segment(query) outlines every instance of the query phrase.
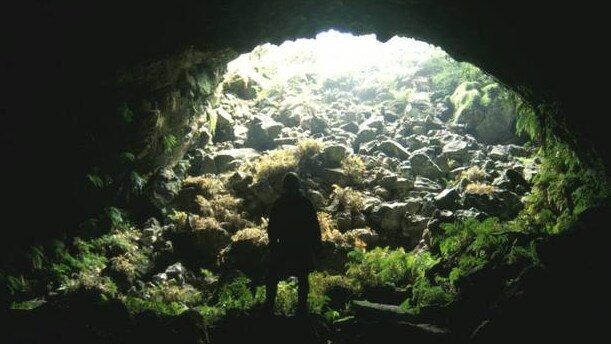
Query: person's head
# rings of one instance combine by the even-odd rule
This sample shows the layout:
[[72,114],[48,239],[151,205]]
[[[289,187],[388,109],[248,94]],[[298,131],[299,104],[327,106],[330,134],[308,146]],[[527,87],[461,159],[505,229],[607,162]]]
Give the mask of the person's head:
[[283,191],[287,193],[291,193],[298,192],[300,189],[300,180],[297,174],[293,172],[289,172],[284,176],[283,183]]

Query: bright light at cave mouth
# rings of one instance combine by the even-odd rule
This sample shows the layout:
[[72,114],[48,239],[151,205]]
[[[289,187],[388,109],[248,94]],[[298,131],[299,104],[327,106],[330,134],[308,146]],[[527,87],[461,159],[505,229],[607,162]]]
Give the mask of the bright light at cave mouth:
[[298,39],[294,41],[286,41],[280,45],[264,44],[257,47],[250,53],[244,54],[228,64],[228,73],[246,76],[257,82],[264,88],[269,83],[261,77],[261,66],[275,69],[267,71],[267,77],[273,77],[278,82],[285,82],[299,74],[307,73],[313,76],[318,75],[328,77],[346,76],[357,77],[361,75],[376,73],[386,71],[390,74],[396,75],[403,74],[411,69],[415,73],[415,66],[433,57],[447,56],[441,49],[427,43],[408,38],[395,36],[385,43],[379,42],[374,34],[357,36],[347,33],[331,30],[317,34],[314,39]]

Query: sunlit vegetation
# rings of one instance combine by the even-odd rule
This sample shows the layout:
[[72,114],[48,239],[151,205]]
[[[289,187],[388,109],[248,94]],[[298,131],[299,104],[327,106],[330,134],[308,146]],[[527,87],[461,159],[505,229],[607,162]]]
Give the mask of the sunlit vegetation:
[[[264,268],[269,260],[266,212],[280,192],[280,183],[286,172],[296,172],[302,177],[304,193],[315,200],[323,243],[320,260],[334,259],[335,267],[320,264],[310,277],[311,290],[307,300],[311,311],[331,323],[351,316],[350,301],[370,296],[369,291],[387,288],[402,297],[401,308],[415,317],[429,308],[441,309],[459,298],[464,290],[478,283],[468,280],[491,271],[508,271],[504,285],[511,287],[522,271],[540,265],[537,243],[568,230],[583,212],[606,201],[611,194],[601,163],[591,156],[576,153],[565,137],[559,137],[551,117],[555,109],[547,107],[534,108],[503,90],[495,80],[469,64],[455,62],[438,49],[427,51],[422,61],[408,55],[403,65],[378,75],[331,74],[321,78],[305,69],[285,69],[285,64],[264,64],[248,70],[232,70],[219,89],[232,95],[224,99],[264,107],[273,119],[296,114],[300,117],[286,122],[296,126],[309,122],[303,135],[274,137],[282,143],[265,150],[255,148],[252,158],[236,158],[230,171],[217,170],[213,152],[233,146],[223,142],[208,142],[188,159],[171,161],[169,177],[155,190],[151,173],[139,173],[140,160],[156,154],[171,156],[184,142],[173,133],[165,114],[154,113],[146,147],[142,152],[124,150],[115,159],[121,162],[121,174],[94,169],[83,178],[91,189],[111,195],[98,216],[83,222],[83,234],[65,243],[34,247],[28,258],[28,271],[0,272],[0,281],[9,291],[13,309],[29,309],[40,295],[68,295],[84,290],[122,301],[133,314],[151,311],[162,316],[173,316],[195,309],[209,325],[236,314],[258,314],[265,297]],[[445,121],[459,127],[461,116],[483,116],[482,109],[502,100],[518,111],[516,128],[522,139],[529,138],[529,148],[513,160],[494,161],[483,149],[474,153],[465,140],[463,147],[443,155],[444,144],[427,148],[443,134],[439,118],[431,119],[433,101],[447,108]],[[349,117],[352,126],[341,139],[351,143],[332,160],[326,157],[329,146],[327,123],[312,120],[322,111],[317,101],[332,99],[328,118]],[[513,195],[523,210],[504,222],[478,209],[454,209],[466,199],[489,200],[504,193]],[[404,134],[378,136],[371,145],[353,144],[370,112],[361,109],[362,104],[378,106],[389,119],[368,131],[383,131],[383,126],[404,126]],[[128,201],[118,204],[116,195],[151,198],[172,194],[147,226]],[[275,313],[285,315],[295,314],[297,301],[297,281],[290,279],[279,282]],[[222,119],[214,110],[206,109],[204,121],[211,136]],[[223,254],[232,255],[226,261],[243,260],[259,266],[261,271],[248,271],[225,263]],[[381,151],[379,142],[391,139],[411,152]],[[121,118],[129,127],[138,114],[126,105],[121,107]],[[433,74],[419,91],[414,71]],[[256,57],[279,49],[267,44],[252,51]],[[514,186],[504,173],[511,168],[523,185]],[[213,163],[209,170],[191,169],[193,161]],[[409,159],[414,151],[429,156],[422,164]],[[294,59],[315,60],[314,56],[298,51]],[[233,139],[245,145],[243,126]],[[358,105],[346,110],[342,104],[349,98]],[[179,98],[165,104],[166,110],[178,104]],[[205,264],[196,259],[205,255],[212,257]],[[380,242],[366,239],[369,234],[381,237]],[[181,244],[193,252],[176,252]],[[532,167],[532,178],[526,179],[526,168]],[[420,171],[435,170],[424,177]]]
[[481,183],[476,182],[472,183],[469,183],[465,188],[465,192],[469,193],[480,194],[484,194],[484,195],[493,193],[496,191],[496,187],[492,185],[485,183]]
[[343,188],[337,185],[333,185],[333,191],[331,197],[333,201],[337,201],[344,209],[347,209],[353,212],[359,212],[363,210],[365,198],[360,192],[348,187]]
[[360,182],[364,177],[366,169],[365,163],[363,161],[358,155],[348,155],[341,161],[341,166],[345,174],[349,177],[355,182]]

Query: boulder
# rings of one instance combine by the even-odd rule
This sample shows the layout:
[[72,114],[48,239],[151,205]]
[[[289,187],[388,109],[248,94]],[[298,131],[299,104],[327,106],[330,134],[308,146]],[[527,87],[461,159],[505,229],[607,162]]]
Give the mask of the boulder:
[[489,144],[510,142],[516,139],[514,128],[516,113],[514,102],[510,100],[510,94],[502,89],[496,82],[482,87],[478,82],[465,82],[459,85],[451,97],[451,100],[455,109],[453,119],[453,124],[461,124],[480,141]]
[[191,160],[191,166],[190,173],[193,175],[200,175],[210,173],[216,173],[216,166],[214,160],[212,156],[201,149],[196,149]]
[[388,156],[397,158],[402,160],[406,160],[410,158],[410,154],[402,145],[395,141],[391,140],[385,140],[378,145],[378,149],[384,153]]
[[334,214],[333,218],[336,222],[338,230],[343,233],[351,229],[352,229],[352,216],[350,211],[348,210],[343,210],[345,211],[341,211]]
[[228,187],[240,193],[247,193],[249,190],[249,186],[253,181],[253,177],[250,175],[240,171],[236,171],[228,178],[227,183]]
[[149,197],[152,203],[159,208],[163,208],[172,202],[181,189],[182,185],[181,181],[171,169],[162,169],[151,177],[149,184]]
[[341,129],[350,133],[357,134],[359,131],[359,127],[357,123],[353,121],[352,121],[350,122],[349,122],[340,126],[340,130]]
[[390,202],[388,203],[383,203],[379,205],[374,207],[370,215],[370,220],[376,225],[386,232],[397,232],[401,230],[401,225],[403,217],[406,212],[406,204],[401,202]]
[[443,178],[444,174],[440,167],[431,160],[427,155],[423,154],[415,154],[410,157],[411,168],[414,174],[420,175],[427,178],[432,179],[436,179]]
[[324,148],[323,153],[324,159],[327,165],[331,167],[338,167],[348,152],[347,148],[342,145],[330,145]]
[[420,215],[411,214],[404,217],[401,226],[401,232],[403,236],[409,239],[409,245],[406,249],[411,249],[415,247],[419,242],[426,227],[428,222],[428,218]]
[[374,245],[379,241],[379,236],[376,232],[366,226],[365,228],[358,228],[347,231],[344,235],[347,236],[357,238],[359,239],[369,246]]
[[346,174],[341,168],[322,168],[319,172],[322,179],[325,184],[330,185],[336,184],[340,186],[344,186],[349,183],[350,179]]
[[462,163],[467,162],[469,159],[470,154],[469,149],[469,144],[467,141],[456,139],[448,142],[442,147],[442,155],[449,159],[453,159]]
[[364,121],[360,126],[361,129],[368,128],[374,129],[377,131],[382,131],[384,128],[384,117],[379,115],[375,115],[377,116],[371,116]]
[[315,209],[320,209],[324,208],[326,204],[326,200],[325,198],[319,191],[311,189],[308,189],[307,194],[307,196],[312,203]]
[[367,127],[363,128],[358,130],[360,131],[357,132],[356,143],[365,143],[374,140],[376,136],[376,132],[374,129]]
[[237,164],[239,164],[243,161],[253,159],[260,155],[255,149],[249,148],[237,148],[231,149],[224,150],[217,152],[214,156],[214,161],[217,173],[222,173],[230,170],[236,165],[231,163],[238,160]]
[[455,210],[458,205],[457,203],[460,199],[460,195],[456,188],[450,188],[442,191],[442,192],[435,196],[434,201],[435,205],[439,208],[442,209]]
[[498,190],[488,194],[481,194],[470,192],[463,193],[462,202],[464,208],[473,208],[490,216],[495,216],[502,220],[511,220],[523,209],[523,205],[518,195],[507,190]]
[[414,183],[414,190],[422,192],[422,191],[429,192],[434,192],[436,193],[442,190],[442,187],[437,183],[427,178],[419,176],[417,176]]
[[257,115],[248,124],[248,131],[246,145],[259,149],[266,149],[273,148],[275,139],[279,136],[283,127],[281,123],[277,122],[270,117],[265,115]]
[[423,201],[422,199],[418,198],[414,198],[410,197],[404,201],[406,204],[406,209],[409,213],[416,214],[420,211]]
[[234,128],[235,122],[231,115],[226,110],[220,107],[216,110],[216,114],[217,120],[216,127],[214,131],[214,141],[217,142],[229,141],[234,139],[235,135]]

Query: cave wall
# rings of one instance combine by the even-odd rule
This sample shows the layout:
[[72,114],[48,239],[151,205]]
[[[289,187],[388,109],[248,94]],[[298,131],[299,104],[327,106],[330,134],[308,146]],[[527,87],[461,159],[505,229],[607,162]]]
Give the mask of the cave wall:
[[4,121],[1,144],[7,167],[3,172],[8,189],[5,195],[15,209],[38,216],[12,216],[7,219],[10,224],[25,229],[18,234],[28,241],[75,227],[79,216],[89,208],[78,199],[83,195],[78,185],[90,167],[104,157],[109,148],[124,135],[107,119],[116,114],[116,101],[139,92],[138,86],[128,89],[117,89],[116,79],[120,74],[182,53],[191,47],[202,52],[230,48],[237,52],[246,52],[262,42],[280,43],[284,40],[312,36],[325,29],[334,28],[359,33],[375,32],[380,40],[385,40],[396,34],[413,37],[440,46],[456,59],[473,63],[497,77],[504,83],[536,101],[557,103],[561,106],[557,122],[565,123],[568,131],[576,134],[579,146],[597,148],[608,166],[609,154],[606,148],[606,128],[593,124],[601,112],[602,90],[591,86],[605,64],[593,43],[600,39],[603,13],[586,2],[564,4],[526,1],[444,0],[333,0],[233,0],[129,1],[101,1],[81,2],[64,0],[51,3],[21,3],[9,11],[2,11],[2,30],[7,53],[2,58],[2,78],[7,86],[2,107]]

